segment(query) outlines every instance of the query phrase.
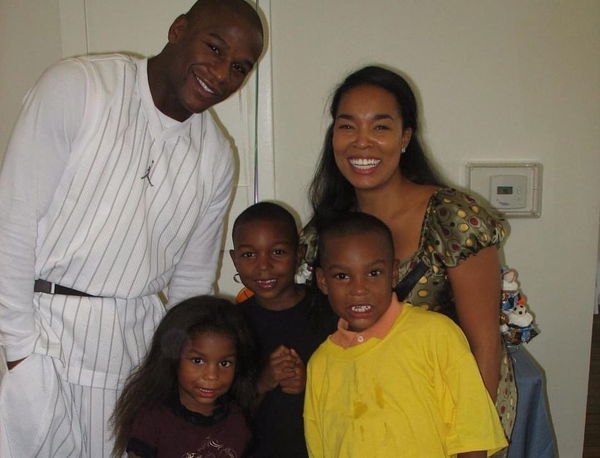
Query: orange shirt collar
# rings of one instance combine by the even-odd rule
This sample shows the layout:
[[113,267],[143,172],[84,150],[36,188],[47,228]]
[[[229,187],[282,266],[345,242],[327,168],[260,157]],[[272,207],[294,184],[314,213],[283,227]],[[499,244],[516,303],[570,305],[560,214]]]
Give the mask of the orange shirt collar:
[[375,337],[381,339],[385,337],[391,329],[396,319],[402,311],[403,305],[397,298],[393,293],[390,305],[383,315],[370,327],[360,332],[353,332],[348,329],[348,322],[340,317],[337,329],[337,331],[329,337],[334,343],[344,348],[346,348],[366,342],[369,339]]

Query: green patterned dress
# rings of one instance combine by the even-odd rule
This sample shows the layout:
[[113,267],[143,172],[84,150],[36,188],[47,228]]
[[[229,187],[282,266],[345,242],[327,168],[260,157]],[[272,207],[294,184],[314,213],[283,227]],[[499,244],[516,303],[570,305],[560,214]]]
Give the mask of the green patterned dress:
[[[500,245],[506,234],[502,221],[474,198],[460,191],[450,188],[441,188],[432,195],[428,203],[420,235],[419,248],[410,259],[403,261],[399,267],[399,279],[401,280],[421,261],[428,268],[403,301],[442,313],[457,321],[457,316],[447,269],[457,266],[461,262],[486,247]],[[517,392],[511,363],[505,349],[502,360],[501,375],[496,404],[505,431],[509,438],[515,420]],[[306,257],[300,268],[299,275],[305,279],[311,276],[311,264],[316,257],[317,245],[317,236],[313,228],[307,227],[301,235],[302,242],[307,245]],[[499,317],[501,315],[499,298]]]

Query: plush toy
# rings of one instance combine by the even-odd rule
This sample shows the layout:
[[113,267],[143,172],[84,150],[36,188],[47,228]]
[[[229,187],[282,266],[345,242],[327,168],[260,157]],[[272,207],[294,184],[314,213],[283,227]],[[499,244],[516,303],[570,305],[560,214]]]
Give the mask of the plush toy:
[[520,294],[519,291],[518,274],[516,270],[512,269],[502,268],[502,295],[501,299],[502,305],[502,310],[507,311],[513,307],[517,302]]
[[508,333],[509,329],[508,322],[509,324],[509,319],[506,313],[501,313],[500,316],[500,330],[502,334]]
[[531,325],[533,321],[533,316],[528,310],[526,306],[525,302],[521,296],[520,301],[513,308],[508,310],[506,314],[508,318],[508,325],[510,326],[523,328],[527,327]]
[[523,342],[528,342],[539,333],[534,327],[534,316],[529,312],[525,296],[521,294],[518,279],[518,274],[515,269],[502,268],[502,284],[500,329],[506,343],[510,345],[517,345]]

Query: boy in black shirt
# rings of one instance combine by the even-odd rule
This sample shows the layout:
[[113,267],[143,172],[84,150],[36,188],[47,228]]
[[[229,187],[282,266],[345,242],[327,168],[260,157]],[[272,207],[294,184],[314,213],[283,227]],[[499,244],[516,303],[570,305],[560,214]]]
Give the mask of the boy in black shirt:
[[256,443],[252,456],[261,457],[291,458],[308,456],[305,444],[302,414],[306,379],[305,366],[313,352],[336,328],[337,320],[328,307],[322,307],[305,286],[295,283],[295,273],[299,262],[302,258],[304,247],[299,245],[297,229],[294,218],[287,210],[273,203],[263,202],[251,206],[239,215],[233,226],[233,249],[230,254],[242,282],[255,295],[240,304],[250,325],[255,331],[263,366],[258,385],[259,394],[263,397],[257,412],[255,429]]

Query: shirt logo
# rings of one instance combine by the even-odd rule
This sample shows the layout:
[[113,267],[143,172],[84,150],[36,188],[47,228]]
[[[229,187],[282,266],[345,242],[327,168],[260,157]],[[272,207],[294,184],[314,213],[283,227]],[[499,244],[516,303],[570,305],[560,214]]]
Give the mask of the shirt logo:
[[147,180],[151,187],[153,187],[153,183],[151,182],[150,175],[151,170],[154,164],[154,160],[152,160],[152,161],[148,168],[147,169],[145,174],[141,177],[140,177],[142,180],[147,179]]

